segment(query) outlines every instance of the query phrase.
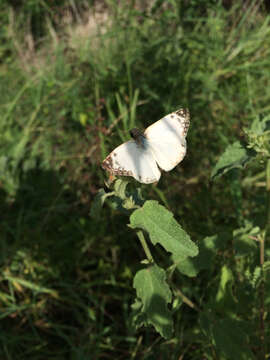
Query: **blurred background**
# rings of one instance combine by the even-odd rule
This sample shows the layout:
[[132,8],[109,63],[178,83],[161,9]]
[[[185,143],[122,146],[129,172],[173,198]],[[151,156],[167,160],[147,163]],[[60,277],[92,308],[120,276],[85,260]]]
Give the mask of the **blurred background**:
[[[128,130],[135,126],[142,129],[182,106],[190,109],[191,123],[187,139],[187,155],[182,163],[170,173],[164,173],[157,185],[141,185],[144,199],[155,199],[172,211],[177,219],[196,243],[205,237],[237,227],[244,215],[260,220],[264,209],[264,194],[259,186],[250,194],[250,187],[240,187],[242,180],[239,174],[212,182],[211,172],[222,152],[237,139],[244,140],[243,130],[257,117],[270,111],[270,31],[268,1],[162,0],[104,0],[95,1],[51,0],[3,1],[0,7],[0,210],[1,216],[0,247],[1,272],[0,293],[1,314],[0,349],[1,359],[203,359],[208,359],[209,344],[198,335],[198,320],[190,308],[176,315],[175,338],[165,342],[151,327],[134,332],[130,319],[130,308],[135,296],[132,279],[144,256],[135,234],[127,226],[129,218],[106,203],[101,213],[90,213],[94,197],[108,176],[101,168],[101,162],[113,148],[129,138]],[[211,274],[193,280],[183,278],[178,281],[187,294],[201,293],[201,289],[210,285],[215,273],[214,268]],[[262,170],[257,162],[247,175],[252,176]]]

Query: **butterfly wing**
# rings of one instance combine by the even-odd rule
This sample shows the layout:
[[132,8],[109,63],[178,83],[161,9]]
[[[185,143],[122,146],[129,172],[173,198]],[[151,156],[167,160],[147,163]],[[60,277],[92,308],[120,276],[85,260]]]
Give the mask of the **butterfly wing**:
[[157,182],[159,179],[161,174],[156,162],[154,158],[151,150],[146,142],[141,146],[134,141],[135,140],[131,140],[124,143],[119,146],[108,155],[102,163],[102,167],[106,170],[115,175],[126,176],[132,176],[138,181],[142,183],[150,183]]
[[178,163],[182,161],[186,153],[186,142],[185,138],[189,127],[190,119],[190,115],[188,109],[181,109],[177,111],[167,115],[147,128],[144,133],[152,153],[160,168],[166,171],[172,170]]

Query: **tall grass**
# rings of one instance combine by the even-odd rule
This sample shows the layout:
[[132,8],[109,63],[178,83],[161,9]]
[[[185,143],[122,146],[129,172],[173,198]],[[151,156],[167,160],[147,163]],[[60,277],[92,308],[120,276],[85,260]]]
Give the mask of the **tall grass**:
[[[198,331],[198,320],[190,310],[176,316],[179,320],[174,339],[165,343],[149,329],[135,334],[129,322],[129,307],[133,294],[131,278],[141,256],[136,242],[127,241],[130,232],[124,225],[122,214],[114,213],[107,207],[98,219],[89,217],[90,205],[98,189],[103,186],[106,175],[100,167],[100,162],[109,151],[128,138],[128,130],[134,126],[143,128],[179,107],[189,107],[191,114],[191,127],[188,136],[188,154],[181,166],[162,177],[158,186],[143,186],[146,196],[157,198],[171,207],[195,241],[236,224],[235,206],[240,203],[246,215],[255,213],[260,216],[263,206],[254,209],[248,200],[248,189],[239,197],[239,179],[231,179],[235,192],[221,179],[215,186],[209,180],[212,168],[225,147],[237,138],[243,139],[243,126],[248,126],[253,118],[268,113],[270,101],[270,36],[269,18],[262,4],[251,2],[244,8],[239,0],[226,10],[220,2],[202,1],[200,6],[192,2],[180,1],[154,1],[145,9],[136,2],[124,2],[121,6],[112,0],[105,2],[98,21],[93,17],[94,5],[89,0],[82,9],[71,1],[62,1],[57,10],[70,9],[73,18],[57,16],[49,2],[41,2],[12,10],[7,3],[1,6],[0,15],[4,25],[0,30],[0,137],[1,259],[1,331],[0,339],[3,359],[45,358],[104,359],[111,356],[115,359],[149,359],[153,358],[176,359],[185,353],[186,359],[209,358],[209,345]],[[201,288],[217,281],[214,272],[194,284],[199,294]],[[255,164],[249,175],[256,174],[260,166]],[[256,198],[263,198],[259,187],[255,191]],[[189,292],[188,282],[182,286]],[[86,25],[87,14],[91,18]]]

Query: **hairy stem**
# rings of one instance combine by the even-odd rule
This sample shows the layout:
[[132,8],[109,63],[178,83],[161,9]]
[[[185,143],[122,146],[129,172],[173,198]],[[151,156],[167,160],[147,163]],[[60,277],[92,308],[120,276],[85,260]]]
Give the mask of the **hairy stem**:
[[138,230],[137,233],[137,235],[140,241],[145,253],[147,258],[150,261],[148,262],[152,262],[154,261],[150,250],[148,246],[142,231],[140,230]]

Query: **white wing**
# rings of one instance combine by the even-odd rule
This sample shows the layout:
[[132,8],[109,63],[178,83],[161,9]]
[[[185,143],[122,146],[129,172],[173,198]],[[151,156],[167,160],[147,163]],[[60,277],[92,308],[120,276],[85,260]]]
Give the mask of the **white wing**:
[[148,141],[144,142],[144,146],[138,145],[133,139],[124,143],[119,146],[108,155],[101,165],[106,170],[115,175],[129,176],[133,176],[136,180],[142,183],[150,183],[157,182],[159,179],[161,174],[156,162],[150,149],[148,145]]
[[150,147],[154,157],[160,168],[166,171],[172,170],[178,163],[182,161],[186,153],[186,142],[185,138],[188,130],[190,117],[188,109],[181,109],[164,117],[150,126],[145,130],[144,134]]

